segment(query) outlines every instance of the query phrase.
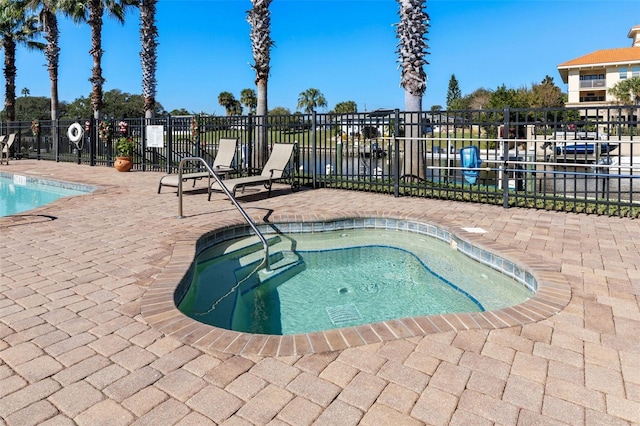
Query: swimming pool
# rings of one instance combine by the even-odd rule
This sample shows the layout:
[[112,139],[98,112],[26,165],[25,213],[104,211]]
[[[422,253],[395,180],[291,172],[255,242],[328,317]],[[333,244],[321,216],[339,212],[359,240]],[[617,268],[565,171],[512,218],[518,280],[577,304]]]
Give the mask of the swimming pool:
[[81,185],[28,176],[7,174],[0,173],[0,217],[12,215],[30,210],[50,203],[62,197],[81,195],[91,192],[95,189],[85,185]]
[[230,229],[214,243],[200,252],[191,271],[176,292],[176,302],[180,310],[195,320],[226,329],[257,334],[288,335],[321,331],[410,317],[497,310],[522,303],[532,296],[536,288],[536,280],[524,269],[498,256],[473,246],[432,225],[400,221],[362,219],[316,224],[288,224],[269,227],[260,231],[269,233],[273,271],[254,273],[262,253],[255,237],[239,237]]

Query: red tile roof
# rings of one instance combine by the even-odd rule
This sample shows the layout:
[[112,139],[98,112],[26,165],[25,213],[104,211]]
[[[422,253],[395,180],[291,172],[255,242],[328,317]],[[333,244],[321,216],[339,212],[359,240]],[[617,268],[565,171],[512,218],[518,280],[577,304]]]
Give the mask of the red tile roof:
[[558,68],[570,67],[584,65],[604,64],[615,63],[640,62],[640,47],[628,47],[626,48],[622,48],[599,50],[577,58],[568,61],[558,65]]

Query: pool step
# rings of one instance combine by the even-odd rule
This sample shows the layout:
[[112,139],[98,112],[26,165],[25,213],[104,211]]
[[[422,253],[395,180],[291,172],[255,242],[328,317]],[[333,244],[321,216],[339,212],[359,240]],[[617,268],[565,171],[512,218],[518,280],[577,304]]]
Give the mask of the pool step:
[[[266,271],[265,269],[261,269],[258,273],[259,278],[261,282],[271,279],[276,275],[285,272],[294,267],[303,264],[302,260],[294,251],[282,251],[270,256],[271,263],[270,264],[270,271]],[[275,261],[274,260],[279,257],[281,258]]]
[[[270,258],[270,264],[278,261],[281,259],[272,260],[274,255],[280,252],[292,251],[292,244],[290,240],[277,237],[268,239]],[[254,244],[250,246],[251,250],[246,252],[239,260],[241,266],[247,266],[264,259],[264,253],[262,244]]]
[[[282,250],[275,252],[270,252],[269,261],[270,259],[270,271],[267,271],[263,268],[258,271],[258,277],[261,282],[270,279],[295,266],[304,265],[302,260],[293,250]],[[241,262],[241,266],[235,270],[236,280],[243,280],[250,274],[255,271],[255,268],[262,262],[264,254],[263,250],[259,250],[256,257],[254,252],[252,256],[254,262],[246,263],[246,260]]]
[[[203,264],[213,260],[218,260],[226,258],[240,257],[239,262],[243,265],[252,263],[263,258],[263,246],[256,236],[229,243],[216,244],[199,255],[198,264]],[[283,239],[278,235],[274,235],[267,238],[267,243],[271,248],[281,243]]]
[[[302,261],[300,258],[295,252],[291,251],[283,251],[276,253],[270,257],[270,267],[273,271]],[[274,257],[280,257],[280,259],[275,261]]]

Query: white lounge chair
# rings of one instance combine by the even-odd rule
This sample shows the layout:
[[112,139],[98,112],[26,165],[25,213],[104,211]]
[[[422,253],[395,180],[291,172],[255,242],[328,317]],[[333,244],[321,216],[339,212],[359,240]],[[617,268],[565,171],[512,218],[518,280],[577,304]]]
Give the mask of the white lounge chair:
[[0,164],[7,163],[5,164],[9,165],[9,161],[10,149],[15,141],[16,133],[12,133],[8,135],[8,138],[5,143],[5,139],[4,135],[0,141],[1,152],[0,150]]
[[[284,174],[287,165],[292,155],[295,144],[287,144],[275,143],[273,147],[271,154],[260,175],[242,177],[224,180],[222,183],[235,198],[236,189],[251,186],[264,185],[268,192],[268,198],[270,195],[273,182],[282,178]],[[223,191],[218,182],[213,182],[209,187],[209,192],[208,199],[211,200],[211,191]]]
[[[236,171],[231,165],[236,152],[237,144],[237,138],[222,138],[219,142],[218,150],[212,166],[213,170],[220,175],[225,175]],[[200,172],[182,173],[182,182],[193,180],[193,187],[198,179],[209,178],[208,186],[211,186],[211,174],[207,171]],[[178,187],[180,183],[178,174],[170,174],[162,177],[159,182],[158,193],[160,193],[163,186]]]

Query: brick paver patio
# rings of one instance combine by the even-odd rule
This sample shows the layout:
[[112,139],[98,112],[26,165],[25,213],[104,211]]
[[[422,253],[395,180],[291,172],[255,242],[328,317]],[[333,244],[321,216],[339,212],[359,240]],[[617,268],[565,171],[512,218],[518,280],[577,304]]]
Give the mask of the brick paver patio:
[[[160,173],[119,173],[110,168],[20,159],[0,168],[0,172],[95,185],[98,189],[90,195],[63,199],[38,209],[0,220],[0,425],[141,425],[269,424],[276,425],[334,424],[339,425],[495,425],[623,425],[640,424],[640,221],[489,206],[331,190],[304,190],[293,194],[283,185],[267,200],[265,191],[253,187],[239,199],[254,221],[314,221],[343,216],[366,216],[408,218],[436,224],[491,250],[495,250],[531,269],[553,287],[571,289],[562,309],[544,319],[499,328],[471,327],[463,321],[435,320],[431,323],[447,325],[421,334],[408,327],[384,328],[385,337],[372,333],[374,343],[351,345],[347,335],[327,333],[327,351],[295,352],[300,342],[281,340],[270,350],[277,356],[263,356],[273,341],[265,338],[259,343],[231,339],[225,347],[247,347],[245,351],[214,350],[228,336],[205,331],[179,321],[171,309],[162,310],[163,323],[152,301],[157,287],[177,283],[192,255],[194,237],[218,228],[242,223],[240,215],[224,197],[192,193],[184,196],[184,218],[177,219],[177,198],[170,192],[156,194]],[[485,228],[485,234],[465,234],[461,227]]]

